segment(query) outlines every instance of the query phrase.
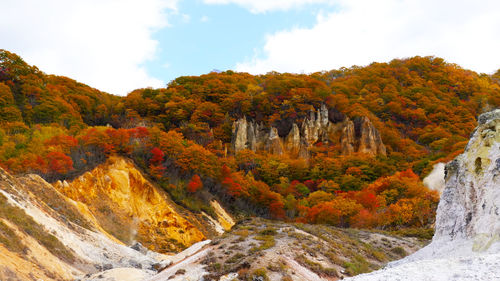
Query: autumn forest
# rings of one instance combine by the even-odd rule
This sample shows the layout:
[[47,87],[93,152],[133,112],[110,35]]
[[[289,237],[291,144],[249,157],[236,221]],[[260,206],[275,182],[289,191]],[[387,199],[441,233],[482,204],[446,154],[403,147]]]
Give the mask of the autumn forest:
[[[105,93],[66,77],[49,75],[25,62],[17,55],[0,49],[0,167],[14,173],[36,173],[51,182],[71,179],[105,161],[109,156],[118,154],[129,158],[173,198],[175,202],[195,212],[212,212],[209,201],[215,197],[234,213],[242,216],[258,216],[289,221],[326,224],[343,227],[375,228],[380,229],[428,228],[434,221],[439,194],[423,185],[422,179],[429,174],[436,163],[449,161],[462,152],[475,126],[478,114],[500,106],[500,70],[493,75],[479,74],[436,57],[416,57],[309,74],[268,73],[264,75],[253,75],[228,71],[197,76],[179,77],[160,89],[137,89],[122,97]],[[304,126],[320,108],[327,108],[328,123],[341,129],[329,131],[329,138],[317,139],[302,148],[307,156],[285,150],[279,153],[259,148],[235,148],[235,125],[243,119],[257,126],[271,138],[275,129],[275,139],[283,139],[282,147],[295,126],[302,131],[296,135],[305,136]],[[368,120],[384,146],[384,153],[344,152],[341,134],[347,130],[347,120],[353,120],[353,136],[360,138],[359,120]]]

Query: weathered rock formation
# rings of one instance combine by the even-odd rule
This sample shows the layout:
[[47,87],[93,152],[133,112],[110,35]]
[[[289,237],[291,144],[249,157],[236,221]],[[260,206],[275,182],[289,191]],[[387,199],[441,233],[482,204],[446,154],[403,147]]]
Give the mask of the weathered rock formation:
[[436,231],[434,239],[473,239],[475,248],[480,249],[487,247],[493,243],[500,240],[500,110],[496,110],[479,116],[479,125],[474,132],[466,148],[464,153],[446,165],[445,172],[446,187],[443,192],[438,208],[436,220]]
[[279,154],[288,153],[295,156],[306,158],[309,156],[309,149],[315,144],[319,142],[330,144],[339,144],[343,155],[349,155],[356,152],[363,153],[370,155],[386,154],[386,149],[383,143],[379,132],[367,117],[363,117],[352,120],[334,109],[328,110],[324,104],[315,112],[310,112],[300,125],[292,121],[280,131],[281,126],[276,126],[266,127],[261,124],[250,121],[245,117],[234,122],[233,127],[233,134],[232,145],[235,152],[245,149],[256,151],[266,151],[273,154]]
[[437,212],[434,237],[432,243],[412,255],[396,262],[390,263],[388,267],[375,272],[358,276],[351,280],[361,281],[404,280],[456,280],[460,281],[473,280],[500,280],[500,119],[500,109],[481,115],[478,120],[478,126],[475,130],[464,152],[445,166],[445,187],[442,193]]
[[486,251],[500,252],[500,211],[500,109],[481,115],[478,120],[478,126],[473,133],[471,138],[463,153],[445,165],[445,187],[441,196],[436,215],[435,233],[432,243],[410,258],[430,257],[438,257],[449,254],[458,255],[470,255]]

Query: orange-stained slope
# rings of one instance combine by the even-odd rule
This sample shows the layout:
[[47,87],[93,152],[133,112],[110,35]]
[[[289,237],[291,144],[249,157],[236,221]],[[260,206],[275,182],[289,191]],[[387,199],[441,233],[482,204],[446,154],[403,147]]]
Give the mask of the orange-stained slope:
[[111,157],[107,162],[84,174],[71,182],[57,182],[53,185],[65,195],[74,200],[87,205],[90,211],[95,217],[102,228],[126,244],[137,240],[150,249],[161,252],[173,252],[205,239],[205,235],[191,222],[196,220],[196,216],[188,213],[187,216],[182,216],[175,205],[165,193],[147,180],[130,160],[118,157]]

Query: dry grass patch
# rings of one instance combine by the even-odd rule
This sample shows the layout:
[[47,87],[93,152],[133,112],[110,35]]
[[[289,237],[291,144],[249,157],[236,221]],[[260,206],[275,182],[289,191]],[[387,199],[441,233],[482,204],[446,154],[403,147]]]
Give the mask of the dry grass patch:
[[334,268],[325,268],[324,266],[317,262],[308,259],[303,255],[298,255],[300,256],[296,256],[295,260],[300,264],[305,267],[316,273],[320,276],[334,277],[338,277],[339,276],[336,269]]
[[14,231],[1,221],[0,222],[0,244],[1,244],[9,250],[13,252],[20,253],[25,253],[26,249],[26,248],[17,236]]

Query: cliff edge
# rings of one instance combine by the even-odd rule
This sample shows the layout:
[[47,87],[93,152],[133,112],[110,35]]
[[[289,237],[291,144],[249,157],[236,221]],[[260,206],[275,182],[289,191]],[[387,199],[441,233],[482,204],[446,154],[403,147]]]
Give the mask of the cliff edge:
[[478,119],[478,123],[464,152],[445,166],[445,185],[437,211],[435,234],[431,243],[414,254],[390,264],[384,269],[371,273],[358,276],[351,280],[429,280],[500,280],[500,109],[481,115]]
[[319,143],[339,145],[341,155],[350,155],[354,153],[361,153],[372,156],[381,155],[386,155],[386,148],[382,141],[381,135],[367,116],[357,117],[352,120],[345,115],[333,108],[328,109],[324,104],[315,111],[310,111],[301,123],[297,123],[296,120],[281,120],[272,126],[268,127],[243,117],[233,123],[232,132],[232,150],[236,152],[246,149],[254,151],[262,151],[280,155],[286,153],[293,157],[306,158],[310,157],[310,149]]

